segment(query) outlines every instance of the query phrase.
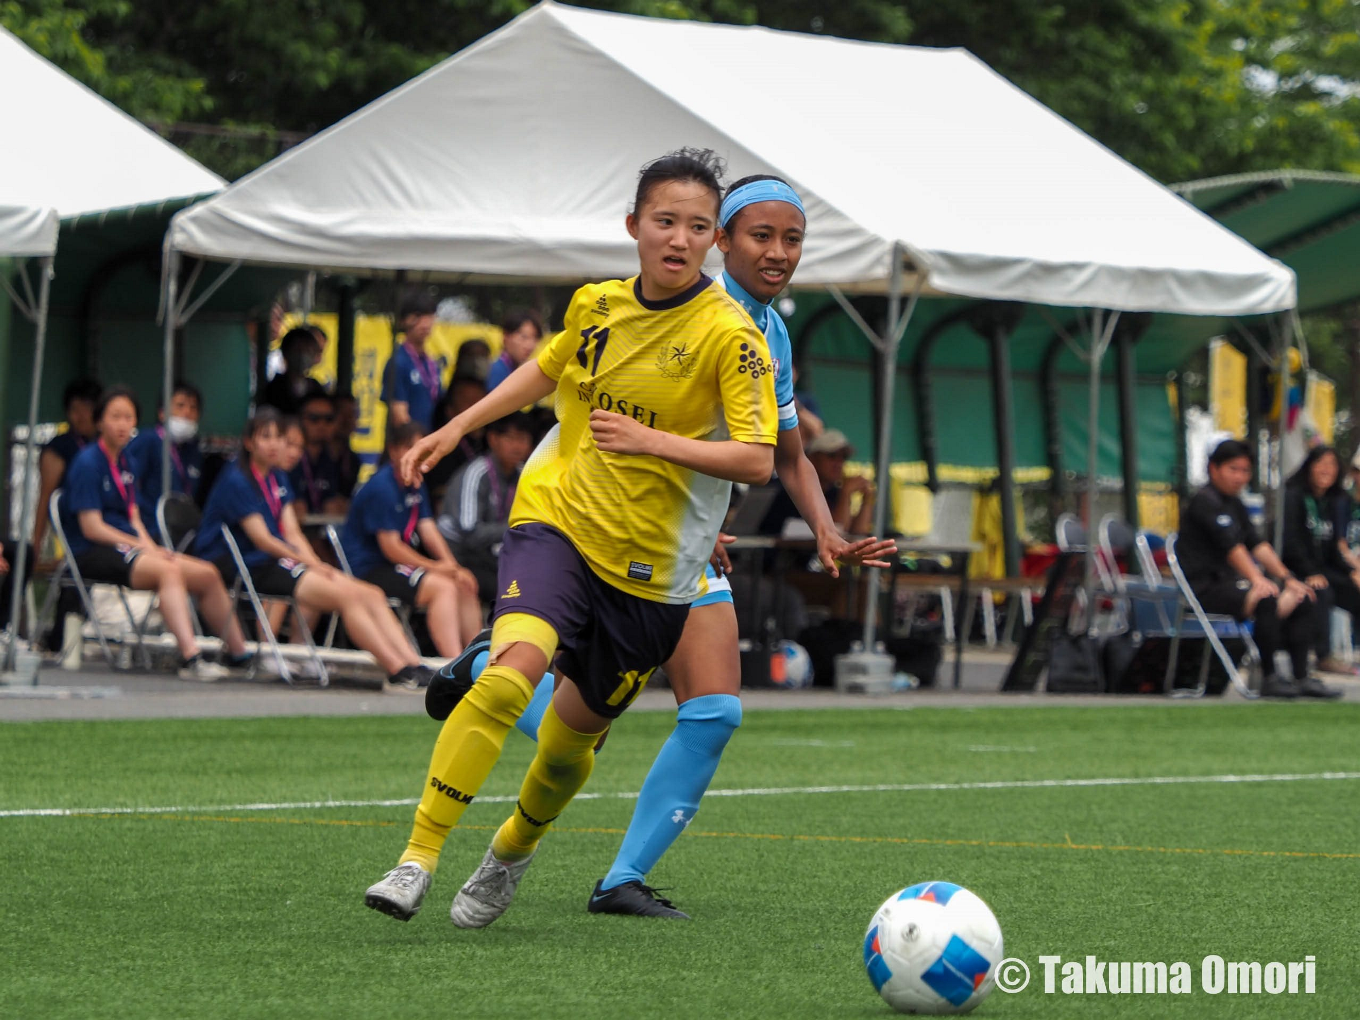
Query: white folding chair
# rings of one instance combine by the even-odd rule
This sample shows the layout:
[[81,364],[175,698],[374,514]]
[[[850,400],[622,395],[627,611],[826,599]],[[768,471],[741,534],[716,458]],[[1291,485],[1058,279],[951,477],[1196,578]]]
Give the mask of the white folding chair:
[[[113,668],[119,668],[109,646],[110,642],[92,600],[87,584],[82,576],[64,530],[60,514],[60,509],[63,491],[59,489],[53,492],[49,504],[49,514],[52,528],[63,552],[65,570],[69,577],[62,577],[60,570],[53,578],[52,585],[68,585],[77,591],[88,620],[94,624],[101,649],[108,665]],[[127,599],[124,586],[113,584],[127,617],[129,628],[133,635],[143,665],[149,669],[151,665],[150,657],[143,641],[143,629],[156,603],[154,597],[140,625],[137,620]],[[125,644],[127,639],[114,637],[114,643]]]
[[[1102,567],[1102,582],[1108,581],[1119,598],[1119,622],[1125,630],[1137,626],[1137,603],[1153,605],[1163,633],[1171,633],[1174,610],[1169,614],[1166,607],[1179,605],[1180,594],[1176,585],[1165,581],[1157,569],[1145,536],[1115,514],[1108,514],[1101,520],[1098,533],[1100,554],[1096,560]],[[1137,563],[1139,570],[1137,574],[1125,574],[1120,565],[1121,558],[1128,563]]]
[[[192,544],[201,522],[201,512],[195,503],[184,493],[171,492],[162,494],[157,501],[155,515],[162,546],[171,552],[183,554]],[[192,597],[189,601],[190,617],[195,633],[201,636],[203,631]]]
[[[268,619],[268,614],[256,589],[238,545],[227,524],[222,524],[221,530],[232,557],[236,573],[231,592],[233,599],[239,601],[243,591],[256,615],[257,622],[269,645],[282,677],[290,686],[297,686],[293,674],[281,652],[280,646]],[[318,682],[321,687],[329,686],[329,674],[317,651],[310,628],[294,598],[269,594],[268,599],[285,603],[292,612],[307,649],[309,657],[316,669]]]
[[201,512],[195,503],[184,493],[163,493],[156,503],[156,521],[159,528],[162,545],[170,551],[183,553],[190,547],[196,536],[201,522]]
[[1178,612],[1172,639],[1172,649],[1167,674],[1167,692],[1176,697],[1202,697],[1207,689],[1208,653],[1204,654],[1197,685],[1193,688],[1171,689],[1171,681],[1175,671],[1180,642],[1183,637],[1203,637],[1223,666],[1234,689],[1246,699],[1255,699],[1260,695],[1251,689],[1220,638],[1220,630],[1225,636],[1243,640],[1247,650],[1244,662],[1249,666],[1260,661],[1260,654],[1248,627],[1231,616],[1206,613],[1188,582],[1176,554],[1177,534],[1167,535],[1166,543],[1167,561],[1185,604],[1189,606],[1203,634],[1184,633],[1183,612]]
[[[399,599],[389,597],[387,602],[397,616],[408,639],[414,649],[420,654],[419,644],[410,625],[410,608]],[[342,571],[351,578],[355,576],[351,568],[336,528],[333,524],[326,524],[325,533]],[[339,614],[332,614],[324,647],[328,649],[332,648],[339,621]]]

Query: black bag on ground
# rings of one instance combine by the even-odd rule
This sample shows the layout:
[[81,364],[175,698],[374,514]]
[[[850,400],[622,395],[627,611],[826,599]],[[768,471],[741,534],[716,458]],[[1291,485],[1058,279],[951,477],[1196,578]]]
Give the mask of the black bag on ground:
[[1084,634],[1074,635],[1064,632],[1054,635],[1051,646],[1046,689],[1048,693],[1101,693],[1104,688],[1098,645],[1095,640]]

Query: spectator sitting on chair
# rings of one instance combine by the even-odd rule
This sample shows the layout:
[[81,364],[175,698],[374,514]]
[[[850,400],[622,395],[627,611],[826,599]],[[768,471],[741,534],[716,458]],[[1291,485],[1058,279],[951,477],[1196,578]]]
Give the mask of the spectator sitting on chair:
[[325,392],[321,384],[309,374],[319,361],[322,347],[313,326],[299,326],[288,331],[281,339],[279,350],[284,362],[284,370],[268,381],[257,403],[276,408],[281,414],[290,415],[298,413],[303,401],[313,394]]
[[382,398],[388,406],[388,427],[411,422],[418,424],[424,433],[430,429],[442,389],[443,360],[431,357],[426,351],[426,343],[434,327],[437,304],[433,296],[423,289],[407,294],[399,308],[394,334],[402,334],[402,342],[395,347],[382,375]]
[[492,391],[517,368],[532,356],[534,350],[542,338],[542,328],[537,316],[532,312],[517,310],[508,315],[502,325],[503,335],[503,351],[499,358],[491,364],[486,380],[486,391]]
[[303,614],[338,613],[353,645],[370,652],[394,685],[416,688],[427,687],[433,673],[422,665],[381,590],[322,563],[303,535],[286,479],[279,469],[284,456],[279,412],[262,406],[247,423],[238,460],[223,470],[207,500],[195,545],[196,553],[215,565],[229,584],[236,580],[237,567],[221,528],[228,526],[257,593],[263,598],[292,599]]
[[410,422],[388,430],[385,464],[356,493],[341,536],[342,547],[354,575],[382,589],[388,597],[426,611],[429,633],[440,656],[456,658],[483,626],[477,581],[469,571],[458,564],[432,518],[426,487],[405,488],[395,474],[394,466],[422,435],[420,427]]
[[[43,446],[38,463],[40,479],[39,499],[35,507],[35,518],[32,542],[35,555],[42,556],[44,542],[49,524],[48,513],[52,493],[65,486],[67,470],[78,454],[96,439],[95,409],[100,400],[102,387],[94,379],[79,379],[67,385],[63,393],[63,406],[68,428]],[[42,565],[48,569],[55,565],[49,560]],[[78,601],[72,611],[79,611]]]
[[198,389],[185,381],[175,383],[168,413],[163,407],[158,414],[160,423],[155,428],[142,430],[128,445],[126,453],[132,471],[138,480],[137,496],[141,518],[148,531],[158,535],[157,505],[162,493],[163,460],[168,440],[171,465],[171,490],[197,502],[203,464],[203,456],[197,437],[201,411],[201,395]]
[[1360,589],[1355,582],[1360,573],[1349,566],[1336,539],[1337,514],[1336,502],[1347,497],[1339,485],[1340,461],[1333,447],[1321,446],[1311,450],[1302,465],[1288,481],[1284,496],[1283,563],[1317,593],[1315,646],[1318,670],[1354,675],[1356,671],[1346,663],[1331,656],[1331,610],[1339,607],[1354,616],[1360,612]]
[[439,528],[450,541],[458,557],[475,575],[483,592],[497,591],[497,570],[500,545],[507,526],[521,470],[533,447],[531,417],[523,412],[515,412],[492,423],[486,427],[487,454],[471,461],[455,475],[446,492],[439,521]]
[[[1289,571],[1255,529],[1239,496],[1252,477],[1248,446],[1238,440],[1226,440],[1209,455],[1209,483],[1194,496],[1185,510],[1176,552],[1190,587],[1206,612],[1254,622],[1254,637],[1261,654],[1263,676],[1260,694],[1266,697],[1335,697],[1340,695],[1309,675],[1308,668],[1316,593]],[[1275,652],[1283,647],[1290,653],[1295,679],[1293,683],[1276,676]]]
[[[479,429],[462,439],[451,453],[437,464],[426,476],[426,486],[437,498],[443,494],[450,480],[459,469],[485,453],[484,431]],[[486,394],[486,387],[480,379],[456,372],[442,399],[435,418],[436,429],[472,406]]]
[[1360,496],[1360,449],[1352,458],[1349,474],[1349,485],[1338,494],[1335,503],[1335,534],[1338,550],[1347,564],[1348,571],[1354,576],[1360,572],[1360,504],[1357,500]]
[[482,338],[470,338],[463,341],[457,350],[453,372],[455,378],[471,378],[482,384],[484,389],[491,361],[489,344]]
[[[861,476],[846,478],[844,471],[846,462],[855,452],[843,432],[829,428],[806,446],[807,457],[815,469],[834,522],[841,531],[851,534],[868,534],[873,527],[874,483]],[[799,513],[791,497],[781,484],[779,491],[758,528],[759,534],[779,536],[787,519],[799,517]],[[852,499],[858,493],[863,497],[858,511],[852,514]]]
[[336,468],[338,479],[338,494],[346,498],[352,497],[358,482],[361,460],[352,447],[352,438],[358,424],[358,406],[356,398],[349,391],[341,391],[334,396],[335,424],[333,435],[328,449]]
[[228,675],[228,669],[202,660],[189,611],[189,595],[195,596],[211,628],[222,637],[229,652],[224,663],[231,669],[244,668],[250,660],[239,623],[223,581],[210,564],[193,557],[167,551],[153,541],[141,521],[137,501],[137,480],[126,455],[126,447],[140,414],[131,391],[117,386],[104,393],[94,415],[101,436],[96,443],[87,445],[71,465],[61,506],[62,523],[71,553],[85,581],[158,592],[163,620],[176,639],[183,661],[179,671],[180,678],[213,681]]
[[349,498],[341,493],[338,467],[331,457],[329,450],[335,428],[335,413],[333,400],[323,392],[309,396],[303,403],[300,415],[304,445],[302,455],[289,474],[289,482],[305,513],[320,514],[344,514],[349,506]]

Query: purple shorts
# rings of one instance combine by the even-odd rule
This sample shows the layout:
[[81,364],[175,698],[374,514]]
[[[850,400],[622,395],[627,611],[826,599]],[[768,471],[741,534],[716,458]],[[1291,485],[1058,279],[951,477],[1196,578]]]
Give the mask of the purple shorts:
[[596,576],[567,537],[547,524],[532,522],[507,530],[499,558],[499,591],[493,618],[509,613],[527,613],[551,623],[559,637],[557,668],[577,685],[588,708],[604,717],[618,718],[640,691],[653,670],[671,657],[680,639],[690,606],[655,602],[623,592]]

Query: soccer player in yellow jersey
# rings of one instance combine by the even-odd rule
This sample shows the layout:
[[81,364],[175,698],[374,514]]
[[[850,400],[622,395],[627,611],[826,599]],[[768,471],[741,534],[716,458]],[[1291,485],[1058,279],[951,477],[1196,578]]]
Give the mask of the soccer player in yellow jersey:
[[[677,722],[642,784],[625,837],[608,872],[596,885],[586,905],[591,913],[678,919],[689,917],[645,882],[648,874],[693,819],[726,747],[742,719],[738,626],[731,589],[724,570],[708,567],[708,592],[692,604],[679,645],[664,665],[677,705]],[[720,208],[717,244],[724,254],[724,271],[713,281],[734,296],[764,333],[773,367],[779,416],[775,466],[781,482],[816,535],[819,558],[825,570],[834,578],[843,564],[889,565],[881,558],[896,550],[892,540],[844,539],[833,520],[816,473],[803,450],[793,396],[792,353],[786,326],[772,303],[789,284],[799,264],[807,224],[801,199],[790,185],[779,177],[755,174],[731,185]],[[427,688],[426,709],[435,719],[444,720],[475,679],[488,657],[489,631],[475,637],[464,654],[444,667]],[[534,739],[556,681],[551,672],[541,680],[532,702],[515,726]]]
[[365,904],[404,921],[418,912],[448,833],[480,788],[554,654],[562,680],[538,730],[538,748],[511,816],[497,832],[480,866],[455,896],[450,917],[459,927],[483,927],[504,913],[547,828],[585,783],[593,766],[595,744],[678,645],[690,604],[707,590],[704,572],[725,509],[716,498],[730,480],[763,485],[772,473],[777,423],[772,367],[765,341],[737,301],[700,271],[714,241],[721,196],[719,160],[709,151],[680,150],[644,166],[626,228],[638,244],[640,267],[636,278],[583,287],[572,297],[562,332],[485,398],[413,448],[400,465],[409,485],[453,449],[464,434],[554,392],[558,423],[525,465],[502,550],[489,665],[443,725],[408,845],[397,867],[366,892]]

